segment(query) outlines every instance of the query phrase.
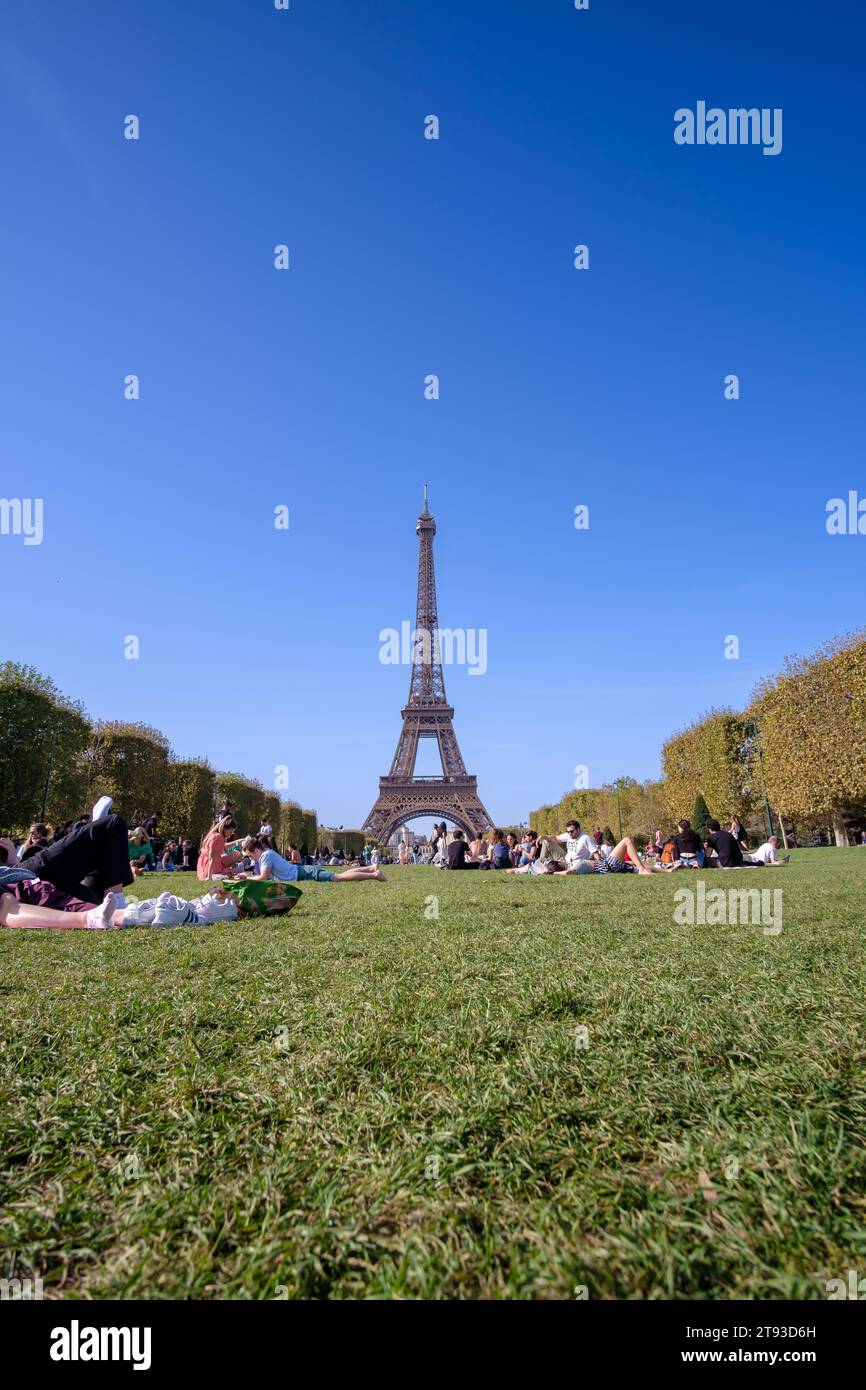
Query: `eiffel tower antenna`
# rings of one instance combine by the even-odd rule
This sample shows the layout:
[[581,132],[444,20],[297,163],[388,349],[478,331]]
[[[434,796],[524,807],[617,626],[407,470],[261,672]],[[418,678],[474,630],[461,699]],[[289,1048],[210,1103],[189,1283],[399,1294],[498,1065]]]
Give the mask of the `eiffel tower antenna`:
[[[440,645],[433,548],[436,524],[428,509],[428,485],[424,484],[424,510],[416,521],[419,549],[416,616],[408,699],[402,711],[403,724],[389,773],[379,780],[379,796],[364,825],[364,832],[384,845],[402,824],[428,814],[458,824],[471,838],[493,824],[477,794],[477,778],[466,771],[453,726],[454,709],[447,702]],[[415,770],[420,738],[437,739],[443,775],[416,777]]]

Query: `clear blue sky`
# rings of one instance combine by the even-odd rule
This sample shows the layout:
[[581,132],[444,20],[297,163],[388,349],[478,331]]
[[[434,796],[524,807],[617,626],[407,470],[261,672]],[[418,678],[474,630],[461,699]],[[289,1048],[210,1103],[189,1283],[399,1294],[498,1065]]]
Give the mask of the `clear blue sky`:
[[[743,703],[759,676],[861,622],[865,537],[828,537],[825,502],[866,486],[863,443],[864,207],[862,12],[856,4],[740,1],[714,6],[593,0],[585,13],[566,0],[296,0],[282,13],[268,0],[92,0],[80,5],[7,0],[0,19],[0,136],[3,172],[2,495],[45,498],[44,544],[0,536],[5,611],[3,656],[37,665],[95,716],[146,721],[164,730],[176,750],[271,781],[276,763],[290,766],[290,793],[329,823],[360,824],[394,752],[409,671],[379,663],[379,631],[414,616],[417,517],[424,478],[431,481],[442,625],[489,630],[487,674],[445,673],[464,757],[495,820],[512,822],[570,787],[575,764],[587,764],[592,782],[656,774],[663,738],[712,705]],[[783,108],[783,153],[771,159],[753,147],[677,147],[673,111],[697,103]],[[590,245],[590,272],[572,269],[574,244]],[[141,375],[141,400],[123,400],[126,374]],[[723,399],[725,374],[740,374],[741,400]],[[290,245],[291,270],[273,270],[273,247]],[[425,374],[440,374],[441,400],[424,400]],[[122,138],[126,114],[142,121],[138,143]],[[125,635],[140,636],[141,660],[124,660]],[[290,531],[273,529],[273,508],[290,506]],[[440,141],[423,139],[424,116],[440,117]],[[573,529],[578,503],[590,505],[590,531]],[[728,633],[741,639],[740,661],[722,657]]]

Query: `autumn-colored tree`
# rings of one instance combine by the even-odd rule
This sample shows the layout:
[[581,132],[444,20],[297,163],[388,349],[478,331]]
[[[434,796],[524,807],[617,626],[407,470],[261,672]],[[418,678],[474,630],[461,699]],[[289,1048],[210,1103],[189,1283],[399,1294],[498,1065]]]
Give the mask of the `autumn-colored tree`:
[[652,779],[641,783],[630,777],[621,777],[619,781],[619,797],[616,785],[607,784],[600,788],[568,791],[556,805],[542,807],[530,814],[529,827],[541,835],[563,832],[569,819],[576,819],[589,834],[606,823],[619,825],[619,807],[622,813],[623,831],[639,840],[648,839],[667,819],[664,795],[664,783]]
[[720,819],[748,815],[754,801],[753,775],[747,754],[748,741],[747,720],[730,710],[713,710],[691,726],[670,738],[663,746],[662,751],[666,803],[670,817],[675,821],[683,817],[698,795],[703,795]]
[[846,813],[862,801],[866,777],[866,634],[860,632],[833,641],[809,658],[789,659],[782,674],[761,683],[755,693],[750,713],[756,720],[768,796],[772,805],[784,816],[817,824],[824,820],[831,825],[837,845],[848,844]]

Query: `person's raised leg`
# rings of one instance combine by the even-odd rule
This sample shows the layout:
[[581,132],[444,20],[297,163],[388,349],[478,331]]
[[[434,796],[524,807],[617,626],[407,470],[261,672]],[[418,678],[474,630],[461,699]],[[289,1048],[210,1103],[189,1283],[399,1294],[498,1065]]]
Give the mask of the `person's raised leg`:
[[84,885],[96,895],[95,900],[100,901],[109,892],[121,893],[124,887],[133,883],[134,879],[130,866],[128,846],[128,828],[122,817],[116,814],[111,814],[82,828],[90,832],[91,856],[94,862],[83,880]]
[[665,872],[663,870],[645,867],[640,857],[639,852],[632,838],[626,835],[611,851],[609,858],[626,862],[626,854],[638,873],[647,876],[654,872]]
[[26,865],[39,876],[62,891],[97,904],[101,902],[108,891],[119,891],[134,880],[129,866],[127,827],[121,816],[112,814],[97,822],[89,822],[34,856]]

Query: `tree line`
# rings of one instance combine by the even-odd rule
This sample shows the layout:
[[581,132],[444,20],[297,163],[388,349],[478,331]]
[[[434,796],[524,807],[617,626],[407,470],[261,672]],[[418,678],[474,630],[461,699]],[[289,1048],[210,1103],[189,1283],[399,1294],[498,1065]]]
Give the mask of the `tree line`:
[[34,820],[45,820],[55,827],[83,814],[102,793],[113,797],[113,808],[132,826],[154,811],[160,811],[160,833],[167,838],[201,840],[213,822],[215,808],[225,799],[231,800],[240,831],[253,833],[264,820],[271,824],[279,843],[315,848],[318,832],[316,813],[266,790],[257,779],[231,772],[214,770],[204,758],[176,758],[165,735],[145,724],[90,720],[81,703],[66,698],[51,680],[32,667],[9,662],[0,664],[0,825],[5,833],[22,834]]
[[838,845],[848,845],[852,826],[866,826],[866,631],[833,639],[810,657],[787,659],[782,672],[759,683],[746,710],[714,709],[668,739],[661,750],[662,778],[641,783],[626,777],[600,788],[568,792],[555,804],[532,812],[529,824],[541,833],[554,833],[572,816],[587,826],[607,826],[643,840],[682,817],[690,817],[699,797],[721,822],[736,816],[765,830],[767,814],[777,834],[823,831]]

